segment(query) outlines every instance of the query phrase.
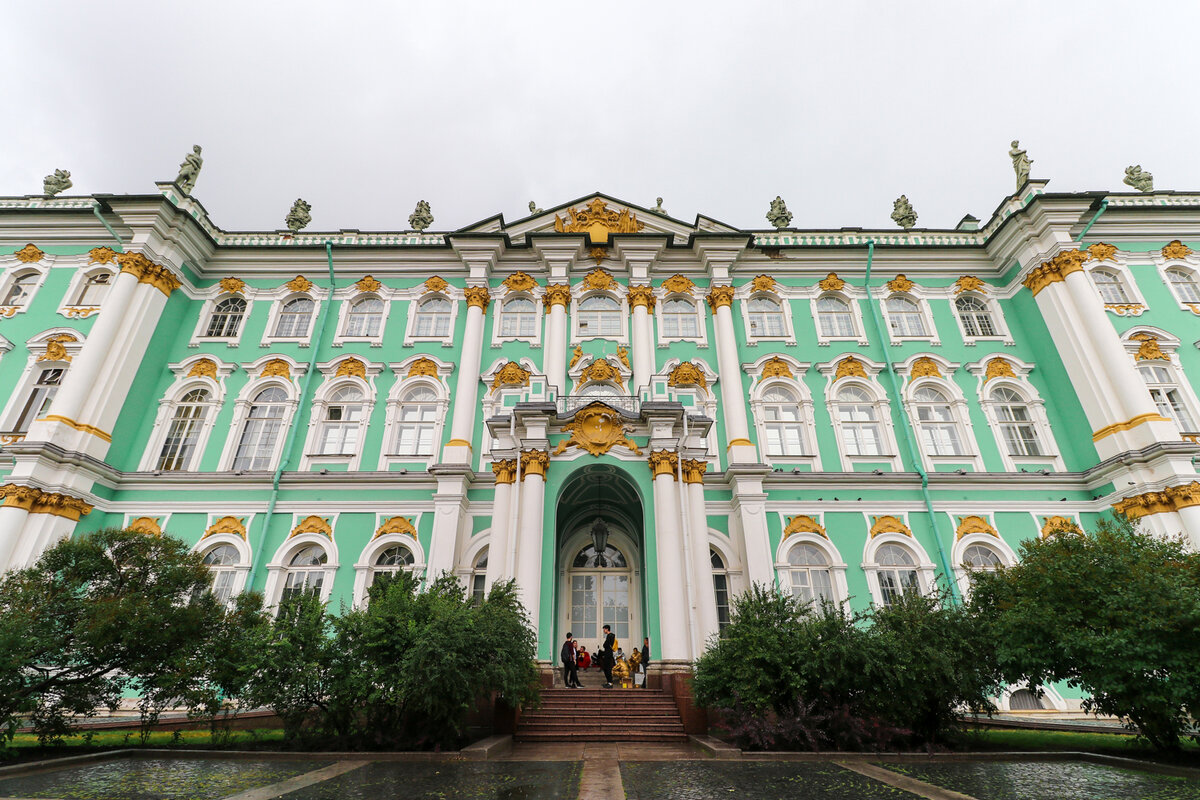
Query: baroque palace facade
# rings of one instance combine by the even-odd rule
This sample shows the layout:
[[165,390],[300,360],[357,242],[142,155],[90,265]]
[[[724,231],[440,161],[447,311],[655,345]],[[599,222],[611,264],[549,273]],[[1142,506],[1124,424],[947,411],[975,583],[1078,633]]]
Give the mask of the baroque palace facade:
[[337,605],[361,603],[374,574],[405,568],[427,578],[451,571],[474,593],[513,576],[539,633],[539,657],[550,660],[565,630],[592,647],[607,622],[628,647],[648,635],[662,664],[684,666],[727,619],[730,597],[759,581],[806,597],[883,604],[909,587],[967,590],[969,570],[1012,561],[1025,538],[1073,533],[1116,507],[1159,535],[1183,535],[1200,545],[1199,412],[1195,388],[1200,372],[1200,194],[1049,194],[1044,181],[1028,181],[982,225],[969,217],[954,230],[739,230],[700,215],[691,223],[598,194],[511,222],[498,216],[450,233],[224,232],[195,199],[168,182],[152,195],[0,198],[0,492],[0,569],[24,566],[59,538],[112,525],[175,534],[205,554],[223,597],[253,587],[274,604],[289,593],[311,591]]

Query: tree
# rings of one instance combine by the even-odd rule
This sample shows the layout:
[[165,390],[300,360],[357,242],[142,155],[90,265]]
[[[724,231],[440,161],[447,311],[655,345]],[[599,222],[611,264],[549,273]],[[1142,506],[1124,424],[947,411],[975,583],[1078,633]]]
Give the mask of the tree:
[[1159,539],[1140,532],[1124,517],[1100,523],[1092,536],[1061,534],[1023,544],[1018,565],[976,577],[971,600],[989,626],[1003,676],[1009,683],[1028,681],[1033,688],[1062,680],[1089,693],[1085,709],[1124,718],[1157,749],[1176,749],[1189,727],[1189,718],[1200,718],[1200,557],[1180,541]]

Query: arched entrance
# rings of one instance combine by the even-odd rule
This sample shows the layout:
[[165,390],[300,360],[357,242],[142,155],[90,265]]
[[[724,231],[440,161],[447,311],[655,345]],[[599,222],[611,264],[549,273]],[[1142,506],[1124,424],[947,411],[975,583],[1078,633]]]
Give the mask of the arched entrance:
[[603,639],[602,626],[608,623],[626,652],[639,645],[647,632],[645,621],[645,587],[642,501],[632,482],[616,467],[604,464],[592,464],[579,469],[564,485],[558,500],[556,638],[559,642],[568,630],[590,651]]

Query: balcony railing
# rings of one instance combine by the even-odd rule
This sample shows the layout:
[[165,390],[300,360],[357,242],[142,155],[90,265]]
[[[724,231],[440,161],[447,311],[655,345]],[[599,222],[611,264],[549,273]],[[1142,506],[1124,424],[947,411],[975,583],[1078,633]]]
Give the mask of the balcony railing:
[[557,407],[559,415],[564,416],[572,415],[580,409],[597,402],[602,403],[618,411],[628,417],[638,417],[640,413],[640,400],[634,397],[613,394],[615,395],[578,395],[560,396],[557,400]]

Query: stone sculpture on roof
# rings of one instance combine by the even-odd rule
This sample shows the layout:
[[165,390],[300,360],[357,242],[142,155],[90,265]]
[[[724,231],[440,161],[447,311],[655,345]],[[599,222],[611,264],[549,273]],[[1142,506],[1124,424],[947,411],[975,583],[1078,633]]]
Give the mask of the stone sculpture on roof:
[[409,217],[409,223],[413,231],[421,232],[427,229],[434,221],[430,206],[426,200],[419,200],[414,211]]
[[186,155],[180,166],[180,170],[175,182],[185,194],[191,194],[194,187],[203,162],[201,155],[201,149],[200,145],[194,145],[192,152]]
[[286,225],[293,233],[297,232],[307,226],[311,221],[311,205],[306,202],[302,199],[297,199],[293,205],[285,220]]
[[914,227],[918,216],[905,195],[902,195],[894,201],[894,207],[891,217],[896,224],[906,230]]
[[788,210],[785,203],[779,195],[771,202],[769,210],[766,215],[766,219],[777,229],[782,229],[788,226],[793,216]]
[[44,194],[49,196],[53,196],[71,187],[73,184],[70,178],[70,172],[62,169],[56,169],[53,174],[45,177],[43,182]]
[[667,213],[662,204],[664,199],[661,197],[656,197],[656,205],[652,208],[650,210],[655,213],[666,215]]
[[1133,165],[1126,168],[1123,182],[1140,192],[1149,192],[1153,191],[1153,175],[1146,171],[1144,171],[1140,165]]
[[1019,140],[1013,140],[1009,154],[1012,160],[1013,167],[1016,174],[1017,186],[1018,191],[1028,180],[1030,173],[1032,161],[1027,155],[1027,151],[1019,147]]
[[531,215],[534,215],[543,213],[543,209],[536,206],[535,200],[530,200],[528,206]]

